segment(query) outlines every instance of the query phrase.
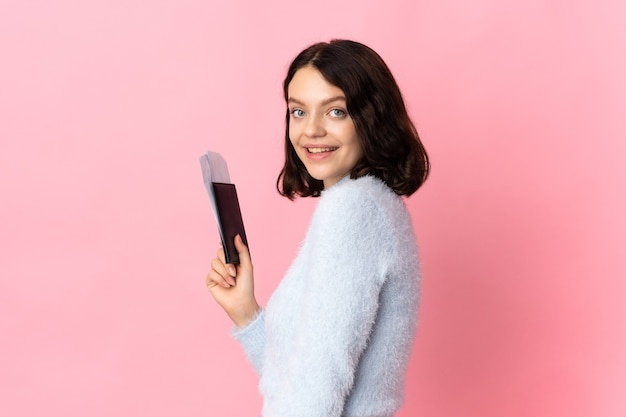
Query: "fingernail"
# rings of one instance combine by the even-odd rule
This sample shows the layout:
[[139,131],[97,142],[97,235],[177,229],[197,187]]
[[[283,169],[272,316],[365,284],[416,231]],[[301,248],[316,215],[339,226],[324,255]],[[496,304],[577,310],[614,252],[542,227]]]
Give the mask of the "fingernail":
[[229,268],[229,274],[234,277],[235,275],[236,277],[236,270],[234,266],[230,265],[229,264],[228,270]]
[[231,286],[235,286],[236,284],[235,280],[231,277],[227,277],[227,281]]

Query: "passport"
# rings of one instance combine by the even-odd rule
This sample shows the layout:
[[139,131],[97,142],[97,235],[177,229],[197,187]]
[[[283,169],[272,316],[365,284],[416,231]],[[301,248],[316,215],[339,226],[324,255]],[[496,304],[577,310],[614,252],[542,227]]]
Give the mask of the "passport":
[[239,264],[239,256],[234,244],[234,237],[239,234],[244,244],[248,246],[247,238],[245,232],[243,221],[236,189],[235,185],[231,183],[226,162],[219,153],[209,151],[199,158],[202,170],[204,185],[210,199],[213,212],[224,250],[225,254],[225,259],[227,264]]

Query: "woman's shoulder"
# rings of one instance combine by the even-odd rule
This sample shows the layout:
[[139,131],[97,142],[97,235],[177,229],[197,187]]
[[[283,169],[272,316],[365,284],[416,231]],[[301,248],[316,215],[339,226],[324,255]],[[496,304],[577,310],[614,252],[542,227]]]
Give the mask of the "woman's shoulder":
[[404,210],[404,205],[401,197],[394,193],[393,190],[377,177],[367,175],[354,179],[345,177],[328,189],[322,192],[321,205],[329,206],[339,209],[351,209],[355,207],[374,207],[386,213],[393,212],[397,210]]
[[395,254],[404,253],[412,248],[405,244],[403,249],[398,248],[413,236],[411,220],[403,199],[381,180],[372,176],[364,176],[356,179],[344,178],[323,192],[313,218],[312,227],[316,236],[332,236],[336,246],[338,239],[344,239],[349,242],[356,240],[375,242],[376,251],[384,254],[383,259],[395,259]]

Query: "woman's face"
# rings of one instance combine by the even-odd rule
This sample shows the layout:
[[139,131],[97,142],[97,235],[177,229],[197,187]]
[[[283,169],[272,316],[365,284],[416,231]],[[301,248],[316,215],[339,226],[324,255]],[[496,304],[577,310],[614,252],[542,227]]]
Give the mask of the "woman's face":
[[309,65],[297,71],[288,86],[288,106],[290,114],[289,129],[289,136],[297,154],[311,176],[318,180],[323,180],[325,190],[333,185],[340,179],[348,174],[361,158],[363,153],[353,121],[347,112],[346,105],[346,97],[341,89],[327,82],[318,70]]

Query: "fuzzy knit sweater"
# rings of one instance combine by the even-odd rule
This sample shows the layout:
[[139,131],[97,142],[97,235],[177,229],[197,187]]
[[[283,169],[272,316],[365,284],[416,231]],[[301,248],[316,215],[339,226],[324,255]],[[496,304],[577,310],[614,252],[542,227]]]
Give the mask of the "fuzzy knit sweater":
[[264,398],[263,417],[391,417],[403,404],[405,376],[416,329],[420,282],[417,248],[410,217],[401,198],[377,178],[366,176],[355,180],[345,177],[322,193],[299,253],[264,310],[245,328],[234,330],[233,335],[242,345],[250,361],[260,376],[260,390]]

